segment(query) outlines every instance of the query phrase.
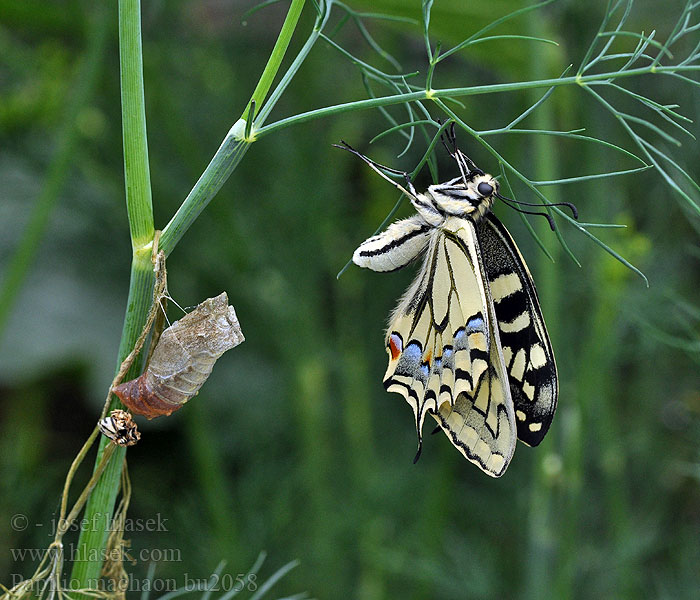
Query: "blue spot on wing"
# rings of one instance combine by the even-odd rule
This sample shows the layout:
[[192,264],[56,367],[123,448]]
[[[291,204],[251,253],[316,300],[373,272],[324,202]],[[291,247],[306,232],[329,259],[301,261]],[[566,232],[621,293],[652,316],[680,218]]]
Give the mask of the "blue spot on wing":
[[403,352],[403,356],[412,361],[416,361],[420,359],[422,355],[422,350],[420,345],[415,342],[410,342],[406,347]]
[[470,332],[479,331],[484,331],[484,320],[480,315],[478,316],[471,317],[467,323],[467,328]]

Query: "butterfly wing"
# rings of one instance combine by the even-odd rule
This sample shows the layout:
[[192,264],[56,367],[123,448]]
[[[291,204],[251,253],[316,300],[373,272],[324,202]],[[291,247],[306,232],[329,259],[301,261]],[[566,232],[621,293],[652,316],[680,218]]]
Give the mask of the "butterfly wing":
[[423,252],[428,244],[432,227],[419,215],[415,215],[409,218],[392,223],[387,229],[380,233],[367,239],[356,249],[353,255],[353,262],[359,266],[381,272],[397,270],[409,263]]
[[473,224],[470,220],[450,216],[442,226],[431,231],[429,245],[421,271],[393,313],[387,335],[389,363],[384,379],[386,389],[403,395],[414,411],[420,444],[422,427],[426,414],[431,413],[452,443],[464,456],[490,475],[497,477],[503,474],[513,455],[516,438],[515,418],[503,356],[496,330],[496,319]]
[[541,442],[551,423],[556,408],[558,393],[557,371],[552,349],[540,308],[536,290],[528,269],[514,241],[506,229],[494,215],[490,214],[476,226],[478,242],[483,255],[488,258],[484,262],[495,310],[500,340],[510,383],[510,390],[516,417],[518,438],[529,446],[536,446]]

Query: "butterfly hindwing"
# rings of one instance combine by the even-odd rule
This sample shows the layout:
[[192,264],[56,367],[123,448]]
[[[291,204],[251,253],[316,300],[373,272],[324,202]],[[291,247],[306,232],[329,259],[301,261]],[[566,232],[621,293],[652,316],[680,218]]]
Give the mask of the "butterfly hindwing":
[[516,417],[518,439],[531,446],[536,446],[541,442],[551,423],[557,403],[558,387],[556,366],[552,349],[541,312],[537,295],[530,273],[510,234],[495,216],[489,214],[477,224],[476,229],[479,247],[486,258],[484,264],[491,291],[503,354],[510,382],[510,390]]
[[506,469],[514,451],[516,436],[515,418],[502,351],[496,330],[496,320],[473,222],[468,219],[449,217],[441,227],[432,230],[428,249],[421,271],[393,314],[387,334],[389,363],[384,380],[387,390],[402,394],[414,410],[419,438],[426,413],[431,413],[450,440],[466,457],[492,476],[500,476]]

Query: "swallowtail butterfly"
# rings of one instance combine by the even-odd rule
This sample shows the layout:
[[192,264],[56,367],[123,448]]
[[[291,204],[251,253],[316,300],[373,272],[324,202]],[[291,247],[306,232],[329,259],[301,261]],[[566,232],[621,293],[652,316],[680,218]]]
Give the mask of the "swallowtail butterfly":
[[387,229],[363,242],[352,255],[354,264],[380,272],[397,270],[422,256],[420,272],[391,315],[385,341],[390,361],[383,381],[387,391],[401,393],[414,411],[419,446],[416,461],[422,449],[422,429],[426,414],[430,414],[457,449],[490,476],[501,477],[512,459],[517,439],[532,447],[540,444],[550,425],[557,404],[558,384],[555,360],[531,275],[512,237],[491,211],[494,198],[500,198],[498,181],[482,171],[454,145],[454,132],[450,132],[448,150],[457,163],[461,174],[445,183],[429,186],[425,193],[417,193],[406,174],[407,189],[387,177],[380,169],[400,173],[380,166],[343,143],[342,147],[357,155],[407,195],[417,214],[389,225]]

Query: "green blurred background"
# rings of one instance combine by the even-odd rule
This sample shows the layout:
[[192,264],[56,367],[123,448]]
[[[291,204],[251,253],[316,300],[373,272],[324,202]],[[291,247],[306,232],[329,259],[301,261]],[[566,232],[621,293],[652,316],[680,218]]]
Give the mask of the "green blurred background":
[[[388,125],[377,111],[353,113],[290,128],[255,143],[231,178],[168,259],[170,295],[185,307],[226,290],[237,311],[247,342],[223,356],[200,394],[173,417],[139,423],[144,439],[128,453],[133,492],[130,519],[164,518],[166,532],[127,532],[136,563],[126,569],[143,579],[152,557],[158,578],[205,578],[223,558],[229,574],[245,573],[261,549],[269,553],[261,578],[294,558],[302,562],[275,589],[279,596],[305,590],[316,598],[697,598],[700,593],[700,323],[698,234],[700,227],[655,172],[550,189],[550,199],[575,202],[583,220],[625,223],[626,229],[599,230],[601,238],[645,272],[651,286],[564,224],[563,233],[584,267],[567,259],[545,223],[534,223],[557,262],[547,260],[514,212],[498,207],[534,274],[559,366],[561,392],[558,412],[548,436],[537,450],[520,445],[504,478],[489,479],[453,449],[444,436],[428,437],[419,464],[412,464],[416,443],[412,412],[400,396],[385,394],[380,382],[387,362],[382,338],[387,316],[413,276],[413,269],[387,275],[351,268],[337,281],[335,276],[357,245],[372,233],[396,200],[396,192],[355,158],[330,147],[341,138],[384,163],[410,171],[425,149],[419,144],[398,160],[404,141],[395,135],[369,147],[366,142]],[[103,19],[90,1],[0,0],[0,280],[41,193],[58,193],[37,255],[0,339],[0,583],[13,584],[12,573],[31,574],[35,560],[14,561],[13,548],[45,548],[67,467],[93,426],[114,370],[128,288],[130,249],[124,200],[116,14],[112,6]],[[252,2],[196,0],[143,3],[143,35],[149,144],[156,227],[162,227],[182,201],[248,100],[284,18],[285,4],[272,6],[240,22]],[[559,48],[509,41],[482,44],[439,65],[434,87],[452,87],[558,76],[569,63],[579,64],[604,14],[605,2],[561,1],[497,30],[555,38]],[[618,154],[558,138],[504,137],[492,141],[504,156],[537,180],[637,166]],[[359,73],[336,51],[320,42],[274,112],[274,118],[365,96]],[[579,90],[561,89],[525,125],[553,129],[586,128],[587,132],[634,149],[615,120]],[[485,24],[521,6],[518,1],[436,1],[431,24],[432,39],[451,46]],[[542,92],[469,97],[460,115],[475,128],[484,129],[506,125]],[[425,52],[419,26],[369,22],[371,34],[409,70],[425,70]],[[671,104],[697,123],[700,111],[699,90],[657,77],[628,82],[629,87]],[[628,29],[667,34],[681,8],[679,3],[639,2]],[[338,37],[345,48],[389,71],[351,26]],[[351,5],[419,18],[419,3],[383,0]],[[698,144],[687,138],[673,156],[698,180]],[[313,19],[307,11],[290,49],[298,50]],[[475,148],[471,156],[485,170],[498,170],[490,157]],[[88,91],[77,113],[70,110],[83,85]],[[12,527],[15,514],[27,515],[28,527]],[[93,56],[94,68],[78,69],[86,55]],[[452,176],[448,161],[441,156],[441,173]]]

